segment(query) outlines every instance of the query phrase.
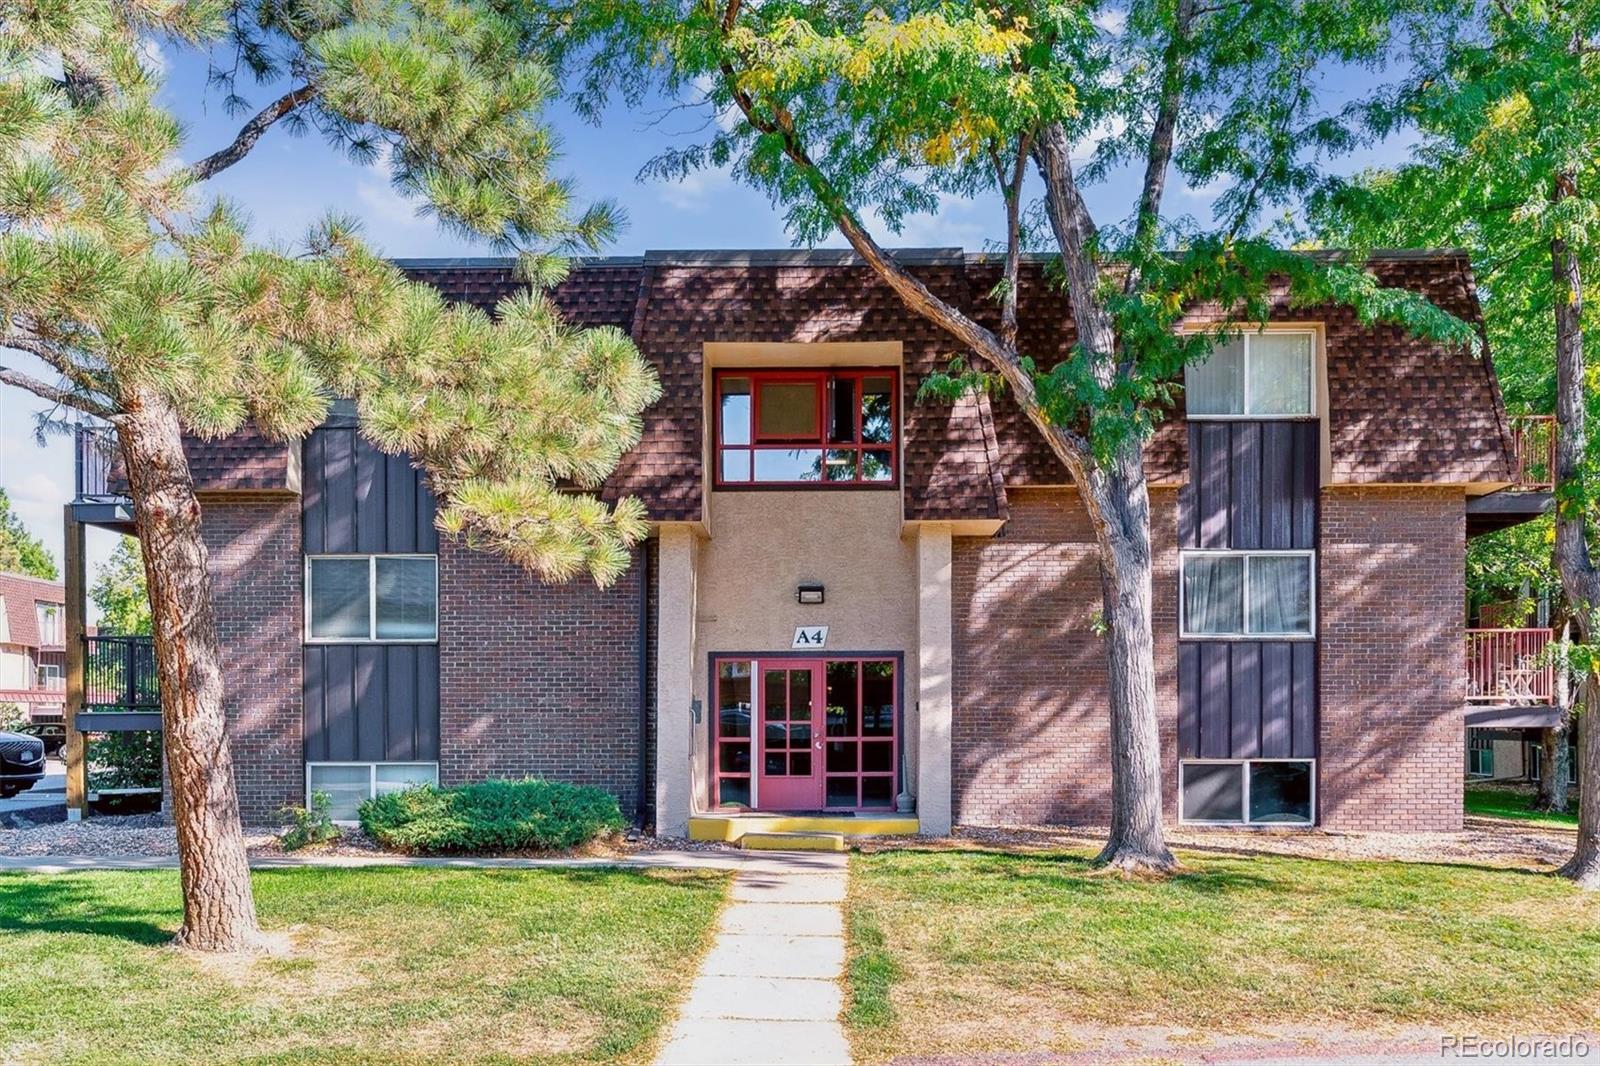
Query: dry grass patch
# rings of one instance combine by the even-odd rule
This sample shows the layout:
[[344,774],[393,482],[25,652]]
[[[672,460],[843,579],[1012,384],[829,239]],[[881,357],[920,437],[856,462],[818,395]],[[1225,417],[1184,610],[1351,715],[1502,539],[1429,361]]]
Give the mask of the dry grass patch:
[[179,922],[180,904],[175,871],[0,876],[0,1018],[0,1062],[563,1062],[648,1060],[682,990],[684,966],[707,947],[727,881],[724,875],[604,870],[342,869],[303,867],[258,871],[253,878],[264,927],[288,941],[288,949],[247,959],[207,960],[165,946]]
[[1279,1032],[1308,1025],[1377,1031],[1461,1023],[1557,1032],[1589,1031],[1600,1022],[1600,902],[1551,877],[1519,871],[1418,863],[1337,861],[1263,856],[1182,855],[1187,872],[1161,884],[1099,877],[1089,868],[1090,851],[1007,853],[971,849],[887,851],[853,858],[850,894],[850,1026],[858,1055],[869,1060],[921,1055],[1075,1050],[1104,1029],[1154,1027],[1214,1033]]

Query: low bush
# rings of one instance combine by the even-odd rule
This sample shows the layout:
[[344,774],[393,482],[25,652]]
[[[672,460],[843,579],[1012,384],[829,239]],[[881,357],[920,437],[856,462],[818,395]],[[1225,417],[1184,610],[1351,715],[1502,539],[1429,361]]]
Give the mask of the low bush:
[[339,833],[331,818],[331,797],[325,791],[317,791],[313,795],[310,809],[291,804],[279,809],[287,827],[278,839],[284,851],[295,851],[310,845],[327,843],[337,838]]
[[517,781],[499,780],[446,789],[425,785],[379,796],[362,803],[359,811],[360,823],[368,835],[385,847],[416,853],[560,850],[576,847],[623,829],[625,824],[616,797],[598,788],[532,779]]

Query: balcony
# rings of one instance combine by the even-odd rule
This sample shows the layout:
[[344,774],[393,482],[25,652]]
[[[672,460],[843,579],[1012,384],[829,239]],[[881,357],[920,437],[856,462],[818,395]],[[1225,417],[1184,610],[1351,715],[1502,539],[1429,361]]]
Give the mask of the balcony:
[[160,728],[160,690],[152,638],[147,636],[97,636],[84,636],[84,688],[83,709],[77,715],[77,728],[83,732],[119,732]]
[[1548,650],[1554,635],[1549,628],[1475,628],[1467,630],[1467,723],[1469,727],[1524,728],[1556,724],[1560,711],[1556,705],[1555,664]]
[[75,463],[74,496],[71,505],[73,518],[80,523],[97,526],[128,534],[134,533],[132,504],[115,469],[116,452],[114,435],[108,427],[79,425],[74,429]]
[[1557,431],[1555,416],[1545,415],[1524,415],[1511,417],[1512,482],[1504,488],[1484,495],[1470,496],[1467,501],[1467,534],[1469,538],[1507,528],[1530,520],[1548,512],[1552,505],[1555,474],[1555,450]]

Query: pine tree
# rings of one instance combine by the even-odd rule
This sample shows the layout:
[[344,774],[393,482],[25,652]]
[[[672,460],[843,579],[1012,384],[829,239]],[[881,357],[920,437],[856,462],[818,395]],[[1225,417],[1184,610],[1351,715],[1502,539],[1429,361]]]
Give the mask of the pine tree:
[[[620,331],[569,329],[542,290],[562,275],[561,252],[594,246],[612,232],[617,216],[605,204],[575,215],[569,184],[552,176],[553,144],[537,118],[551,81],[496,5],[467,0],[391,5],[287,2],[224,4],[211,0],[0,0],[0,344],[35,356],[46,372],[3,367],[0,381],[105,421],[113,429],[128,481],[148,588],[185,904],[177,944],[204,950],[245,950],[259,942],[224,720],[222,679],[201,519],[182,437],[226,435],[249,420],[269,435],[293,439],[321,422],[334,396],[355,397],[363,431],[384,450],[412,454],[440,500],[439,527],[555,580],[586,573],[604,585],[621,574],[646,527],[641,506],[558,490],[558,482],[593,490],[640,433],[639,413],[658,393],[653,372]],[[273,124],[318,131],[360,160],[387,151],[400,190],[423,200],[441,222],[518,254],[533,288],[489,314],[445,304],[434,290],[410,283],[336,218],[319,225],[297,249],[253,245],[238,207],[202,201],[203,183],[246,156]],[[232,142],[186,166],[180,121],[155,102],[162,75],[148,57],[153,45],[219,51],[281,94],[245,122]],[[230,72],[218,79],[236,106],[244,89]]]

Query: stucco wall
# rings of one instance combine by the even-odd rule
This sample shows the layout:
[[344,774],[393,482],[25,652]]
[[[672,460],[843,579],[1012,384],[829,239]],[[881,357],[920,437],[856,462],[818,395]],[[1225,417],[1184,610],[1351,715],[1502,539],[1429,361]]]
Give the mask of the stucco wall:
[[[711,536],[699,545],[693,693],[709,711],[696,735],[696,809],[705,805],[704,777],[712,693],[708,691],[709,656],[720,653],[758,651],[789,652],[796,625],[829,625],[827,644],[820,657],[866,652],[905,652],[903,685],[905,737],[916,736],[918,574],[915,540],[902,535],[900,495],[890,490],[715,491],[709,495]],[[802,582],[822,582],[826,590],[823,605],[798,605],[795,587]],[[914,781],[915,745],[906,745],[907,771]]]

